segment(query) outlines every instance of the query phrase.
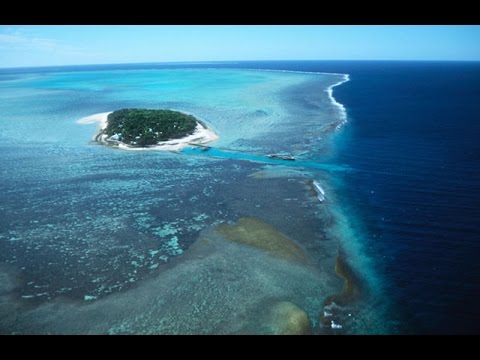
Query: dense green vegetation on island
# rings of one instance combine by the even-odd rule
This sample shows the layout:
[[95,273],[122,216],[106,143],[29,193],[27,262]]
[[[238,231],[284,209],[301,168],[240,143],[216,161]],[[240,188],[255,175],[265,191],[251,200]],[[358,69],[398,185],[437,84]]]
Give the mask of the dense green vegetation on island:
[[197,125],[197,120],[193,116],[170,110],[132,109],[121,109],[109,114],[107,120],[108,123],[103,132],[109,137],[109,140],[119,141],[132,146],[142,147],[150,145],[154,145],[161,141],[180,138],[193,133]]

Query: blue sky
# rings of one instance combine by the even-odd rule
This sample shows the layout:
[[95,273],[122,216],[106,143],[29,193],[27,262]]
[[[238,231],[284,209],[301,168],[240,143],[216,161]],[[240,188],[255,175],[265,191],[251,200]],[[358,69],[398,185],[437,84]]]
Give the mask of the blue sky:
[[0,67],[149,62],[248,60],[471,60],[480,61],[480,26],[283,26],[105,26],[24,26],[0,26]]

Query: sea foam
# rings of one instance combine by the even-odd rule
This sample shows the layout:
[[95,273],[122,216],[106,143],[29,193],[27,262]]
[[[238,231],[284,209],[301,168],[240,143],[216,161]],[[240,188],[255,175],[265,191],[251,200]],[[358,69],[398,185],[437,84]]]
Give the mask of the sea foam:
[[313,184],[315,191],[316,189],[317,195],[317,196],[320,202],[323,202],[325,199],[325,192],[318,182],[316,180],[312,182],[314,183]]
[[336,128],[337,130],[343,125],[347,122],[347,116],[346,109],[344,105],[336,101],[336,100],[333,96],[333,88],[342,84],[350,80],[350,78],[348,74],[342,74],[344,78],[340,81],[330,86],[326,89],[326,91],[333,105],[338,108],[340,114],[341,122],[337,126]]

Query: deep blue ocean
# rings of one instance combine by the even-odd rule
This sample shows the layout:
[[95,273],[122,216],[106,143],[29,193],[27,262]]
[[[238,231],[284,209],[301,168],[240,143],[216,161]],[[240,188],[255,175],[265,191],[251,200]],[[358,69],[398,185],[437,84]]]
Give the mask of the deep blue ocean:
[[480,266],[478,260],[480,253],[480,63],[417,63],[375,63],[351,64],[351,70],[337,70],[351,73],[352,81],[339,88],[337,96],[348,108],[350,121],[344,144],[339,152],[339,158],[358,170],[348,181],[348,186],[368,229],[389,283],[389,291],[395,299],[407,325],[405,332],[463,334],[480,333],[480,311],[478,304],[480,293]]
[[276,66],[296,70],[350,73],[350,81],[335,89],[335,98],[346,106],[349,122],[337,139],[339,145],[335,160],[356,169],[345,178],[345,190],[368,235],[366,240],[375,251],[375,258],[383,270],[388,290],[402,319],[402,333],[448,334],[468,334],[480,332],[480,261],[480,103],[480,64],[468,62],[313,62],[288,63]]
[[[83,71],[94,79],[104,71],[112,74],[116,72],[197,69],[261,69],[349,74],[349,81],[334,88],[333,95],[347,109],[347,122],[332,134],[327,151],[315,142],[316,132],[308,146],[300,144],[303,137],[310,139],[307,127],[296,126],[298,139],[292,136],[293,149],[304,156],[298,167],[315,163],[315,156],[321,157],[321,165],[310,166],[310,171],[334,169],[327,177],[327,197],[330,189],[346,215],[381,281],[382,293],[388,301],[388,322],[392,333],[415,334],[476,334],[480,333],[480,177],[480,62],[263,61],[218,63],[102,65],[1,70],[2,80],[9,81],[27,77],[36,93],[2,94],[7,101],[0,105],[4,115],[13,108],[18,109],[17,118],[22,119],[32,110],[21,106],[27,100],[40,116],[43,108],[40,99],[46,91],[54,90],[64,99],[44,111],[83,116],[121,106],[154,105],[153,88],[138,90],[138,98],[109,97],[108,83],[119,81],[112,75],[93,81],[100,88],[80,88],[73,75],[74,91],[68,81],[48,78],[49,74],[73,72],[81,80]],[[15,241],[22,234],[45,239],[48,229],[56,227],[55,235],[76,238],[75,226],[89,228],[91,217],[106,216],[95,221],[95,226],[105,230],[85,234],[92,243],[118,228],[127,229],[119,236],[124,246],[132,236],[139,237],[138,245],[145,253],[175,256],[182,252],[204,226],[233,219],[239,216],[260,216],[292,237],[305,238],[322,232],[312,225],[312,230],[303,228],[305,223],[287,223],[281,205],[272,202],[278,190],[286,197],[304,199],[297,185],[304,180],[272,180],[271,192],[258,190],[248,172],[266,170],[253,162],[247,165],[242,156],[231,156],[230,163],[205,159],[201,169],[189,163],[197,171],[184,176],[175,157],[158,158],[151,154],[140,155],[143,162],[132,159],[133,153],[121,157],[83,147],[83,139],[61,147],[42,130],[42,123],[33,122],[34,130],[46,138],[45,144],[40,144],[34,136],[23,145],[13,126],[0,135],[3,144],[2,185],[7,191],[3,209],[2,230]],[[194,220],[184,226],[185,233],[166,247],[156,249],[154,234],[160,236],[176,234],[170,225],[178,221],[152,198],[173,196],[177,201],[195,204]],[[228,135],[229,123],[220,119],[214,125],[223,132],[226,144],[245,150],[265,149],[275,151],[288,132],[259,145],[246,125],[242,130],[242,140]],[[256,110],[261,102],[253,96],[246,100],[229,88],[225,99],[210,100],[211,108],[201,107],[183,97],[181,84],[172,91],[178,91],[178,102],[164,103],[214,117],[215,111],[236,96]],[[126,279],[133,282],[158,268],[158,264],[128,249],[129,255],[140,259],[122,273],[104,269],[113,289]],[[182,177],[189,190],[184,187],[174,195],[162,192],[163,180],[156,179],[153,165],[162,166],[171,177]],[[248,73],[248,81],[235,74],[226,73],[225,80],[242,87],[250,81],[260,93],[262,81],[273,83],[284,79]],[[96,290],[93,285],[69,284],[66,276],[59,289],[81,298],[85,289]],[[59,260],[45,249],[44,258],[32,261],[28,254],[19,263],[31,264],[31,274],[45,262]],[[31,217],[35,212],[60,219],[35,231]],[[86,264],[93,273],[112,258],[106,243],[103,256]],[[64,260],[66,265],[71,257],[89,258],[83,243]],[[253,118],[264,112],[249,113],[247,107],[233,110],[228,120],[240,118],[238,114],[248,113]],[[316,215],[315,205],[305,200],[297,210]],[[274,100],[263,111],[274,120],[279,108]],[[81,188],[102,195],[97,202],[77,193]],[[117,174],[124,158],[131,162],[132,173]],[[296,98],[316,86],[306,80]],[[43,164],[34,155],[37,146],[45,151]],[[198,75],[204,88],[219,86]],[[83,207],[84,214],[69,212],[72,204]],[[169,220],[163,228],[153,227],[158,218]],[[65,180],[55,180],[55,171],[65,171]],[[255,190],[257,204],[249,204],[247,199]],[[307,241],[303,246],[315,253],[316,245]],[[28,174],[29,167],[42,170],[34,177]],[[107,195],[100,186],[102,180],[112,190]],[[43,280],[29,274],[28,285]],[[130,205],[145,195],[144,206]],[[75,132],[73,126],[64,136],[66,142]],[[231,190],[227,184],[241,184],[245,188]],[[305,124],[310,117],[306,103],[303,117]],[[148,179],[142,182],[136,176],[142,170]],[[184,218],[189,209],[174,208]],[[60,228],[68,215],[72,226]],[[118,259],[128,258],[118,246]],[[217,201],[216,206],[204,205],[213,198]],[[297,86],[298,78],[292,77],[290,86]],[[283,98],[294,99],[293,93],[284,93]],[[123,213],[120,208],[126,204],[132,207]],[[23,232],[15,232],[12,224],[17,224]],[[90,111],[83,110],[87,104],[95,104]],[[47,189],[41,186],[42,181],[53,187]],[[368,333],[368,323],[359,331]],[[75,164],[77,158],[89,166]],[[67,254],[70,250],[65,247],[60,252]],[[305,307],[320,305],[306,302]],[[36,203],[30,199],[45,197]],[[6,252],[15,248],[5,245]],[[297,98],[292,104],[302,104]]]

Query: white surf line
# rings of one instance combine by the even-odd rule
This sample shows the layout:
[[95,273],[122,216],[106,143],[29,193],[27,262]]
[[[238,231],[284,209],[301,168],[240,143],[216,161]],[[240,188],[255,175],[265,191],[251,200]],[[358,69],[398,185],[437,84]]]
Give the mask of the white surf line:
[[326,199],[325,195],[325,191],[323,189],[317,181],[318,180],[314,180],[313,183],[314,189],[316,190],[317,194],[317,196],[320,202],[322,202]]
[[347,122],[347,114],[346,109],[344,105],[336,101],[336,100],[333,96],[333,88],[342,84],[349,81],[350,79],[349,74],[342,74],[344,78],[340,81],[328,87],[326,90],[331,101],[333,105],[337,107],[339,110],[341,119],[341,123],[336,127],[337,130],[343,125]]

